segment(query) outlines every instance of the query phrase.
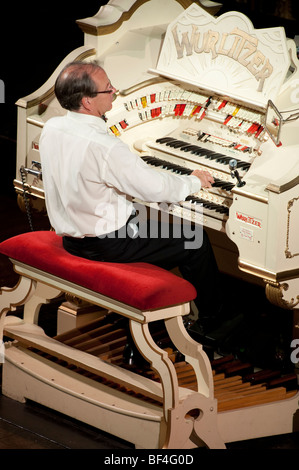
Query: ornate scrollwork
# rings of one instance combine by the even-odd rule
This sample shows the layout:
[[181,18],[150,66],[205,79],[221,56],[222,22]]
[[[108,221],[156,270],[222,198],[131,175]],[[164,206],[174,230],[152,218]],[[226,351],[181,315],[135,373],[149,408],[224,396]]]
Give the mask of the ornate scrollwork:
[[69,293],[66,293],[65,295],[66,301],[67,301],[72,304],[73,304],[77,307],[84,307],[89,304],[76,296]]
[[266,283],[266,288],[265,288],[267,299],[273,304],[279,307],[290,310],[294,309],[299,303],[299,295],[296,296],[296,299],[292,298],[290,301],[286,301],[283,297],[284,295],[284,291],[287,291],[289,287],[287,283],[281,284],[277,282],[272,282],[268,280],[264,280]]

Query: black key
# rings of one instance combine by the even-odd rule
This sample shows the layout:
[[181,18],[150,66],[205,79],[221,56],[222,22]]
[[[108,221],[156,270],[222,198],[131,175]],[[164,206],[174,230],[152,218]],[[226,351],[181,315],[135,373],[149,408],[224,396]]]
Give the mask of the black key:
[[190,146],[188,146],[188,148],[184,151],[192,152],[192,153],[198,150],[199,151],[202,149],[199,146],[190,144]]
[[176,140],[166,143],[166,145],[171,147],[173,148],[177,148],[185,144],[185,142],[179,140]]
[[189,175],[191,174],[193,170],[187,168],[181,167],[179,169],[179,173],[181,174],[185,174]]
[[237,163],[237,167],[242,169],[246,171],[247,170],[250,168],[251,164],[247,162],[239,162],[242,164],[238,165]]
[[159,143],[163,144],[177,139],[173,138],[174,137],[162,137],[164,138],[160,138],[155,141],[158,143]]
[[231,157],[229,157],[222,155],[222,157],[218,159],[216,159],[216,162],[219,163],[227,165],[231,159]]
[[229,209],[225,206],[223,206],[219,204],[209,202],[203,199],[199,198],[195,196],[188,196],[186,199],[186,201],[190,201],[193,203],[200,204],[204,205],[202,206],[211,210],[215,210],[215,211],[220,213],[227,214],[229,213]]
[[145,156],[141,157],[145,162],[154,166],[158,166],[162,168],[167,169],[183,174],[191,174],[193,170],[190,169],[167,161],[165,160],[160,159],[156,157],[148,156]]
[[162,162],[157,159],[153,157],[152,159],[148,159],[147,162],[148,163],[155,166],[159,166],[160,165],[161,167]]
[[232,183],[227,182],[223,182],[223,185],[222,183],[221,188],[227,191],[231,191],[231,190],[235,185]]
[[214,178],[214,183],[211,185],[214,187],[221,187],[223,189],[227,190],[231,190],[234,186],[235,185],[231,182],[227,182],[217,178]]
[[214,187],[221,187],[221,186],[223,182],[223,181],[217,178],[214,178],[214,183],[211,185]]
[[221,154],[216,152],[212,152],[205,157],[205,158],[213,160],[215,160],[219,159],[223,157],[223,154]]
[[143,156],[141,157],[144,161],[149,162],[153,160],[156,160],[156,158],[152,156]]
[[204,156],[209,155],[213,153],[215,153],[211,150],[210,150],[198,147],[199,148],[193,151],[190,152],[192,153],[200,156]]
[[189,151],[189,150],[192,146],[192,144],[187,144],[183,145],[180,149],[182,151]]

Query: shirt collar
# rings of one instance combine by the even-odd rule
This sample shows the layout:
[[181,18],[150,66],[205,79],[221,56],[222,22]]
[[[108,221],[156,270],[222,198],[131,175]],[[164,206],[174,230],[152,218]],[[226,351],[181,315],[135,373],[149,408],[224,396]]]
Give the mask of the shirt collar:
[[107,130],[106,122],[103,118],[92,115],[85,114],[71,111],[67,111],[67,117],[73,120],[79,121],[86,124],[92,124],[98,127],[102,130]]

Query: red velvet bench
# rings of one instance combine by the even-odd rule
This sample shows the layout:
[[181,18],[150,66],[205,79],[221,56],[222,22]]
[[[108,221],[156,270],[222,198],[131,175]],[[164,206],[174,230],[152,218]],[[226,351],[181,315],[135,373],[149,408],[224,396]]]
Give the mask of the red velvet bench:
[[[145,263],[111,263],[92,261],[71,255],[63,249],[61,238],[51,231],[41,231],[22,234],[0,243],[0,253],[8,256],[21,279],[14,288],[2,288],[0,298],[0,340],[4,335],[18,341],[6,344],[3,372],[3,393],[20,401],[32,399],[132,442],[138,447],[154,448],[165,447],[175,448],[194,447],[203,439],[211,447],[224,447],[223,443],[217,432],[217,408],[213,395],[213,378],[209,361],[201,346],[190,338],[183,324],[182,316],[188,314],[190,302],[196,295],[195,289],[189,282],[161,268]],[[129,319],[133,339],[141,353],[158,373],[161,379],[159,383],[107,363],[98,358],[65,345],[47,336],[37,324],[40,307],[51,299],[59,297],[62,293],[67,293],[92,304],[123,315]],[[78,376],[62,370],[61,366],[48,364],[46,360],[35,355],[32,348],[48,353],[55,352],[59,358],[123,386],[128,384],[131,389],[161,403],[162,412],[158,412],[153,405],[140,411],[140,403],[120,397],[112,405],[110,395],[105,388],[94,397],[98,385],[86,384],[86,378],[79,380],[80,388],[86,390],[78,397]],[[179,388],[175,367],[167,353],[158,347],[150,335],[148,322],[163,320],[172,341],[194,370],[197,380],[197,391]],[[188,411],[198,409],[201,419],[186,426],[185,417]],[[24,305],[23,320],[6,314],[17,305]],[[143,420],[143,435],[135,424]],[[49,385],[49,375],[56,376]],[[72,399],[66,401],[65,397],[71,395]],[[114,423],[115,412],[119,419]],[[86,397],[82,403],[82,394]]]

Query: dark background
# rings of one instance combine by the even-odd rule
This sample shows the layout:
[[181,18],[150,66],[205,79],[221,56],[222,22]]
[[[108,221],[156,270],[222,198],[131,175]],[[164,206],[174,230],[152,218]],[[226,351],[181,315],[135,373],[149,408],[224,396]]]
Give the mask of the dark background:
[[12,183],[15,173],[17,118],[17,107],[15,103],[18,99],[33,92],[43,85],[67,54],[78,47],[82,46],[84,42],[84,35],[76,23],[77,19],[94,16],[102,5],[108,2],[96,0],[89,0],[85,2],[77,2],[52,0],[48,2],[11,2],[5,6],[5,13],[1,14],[0,43],[0,79],[4,81],[5,87],[5,103],[0,105],[0,147],[1,169],[0,194],[14,194]]

